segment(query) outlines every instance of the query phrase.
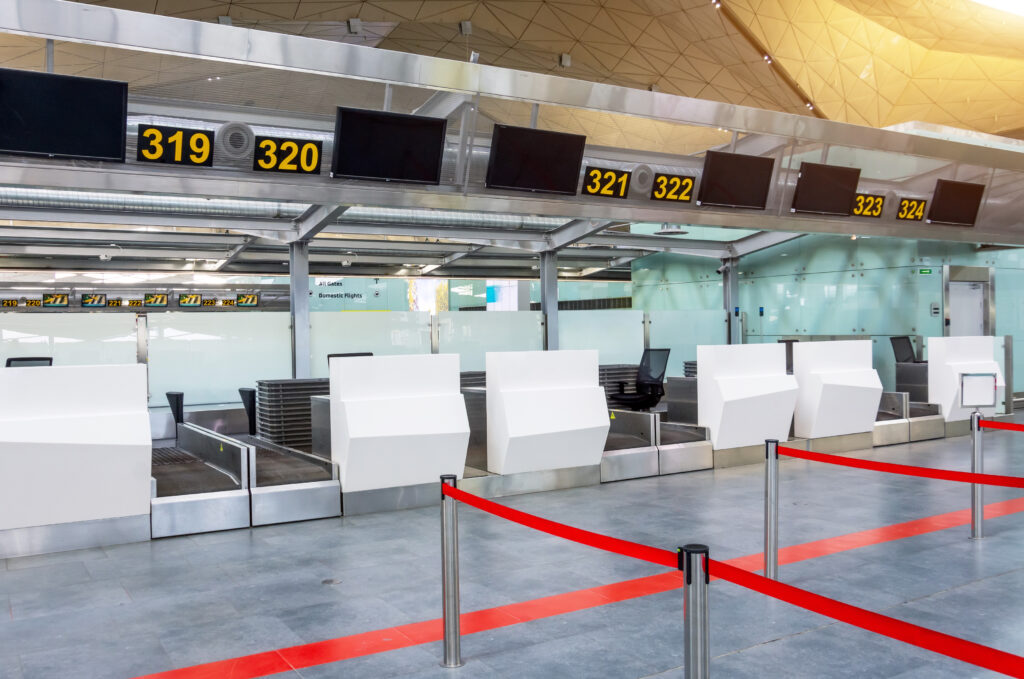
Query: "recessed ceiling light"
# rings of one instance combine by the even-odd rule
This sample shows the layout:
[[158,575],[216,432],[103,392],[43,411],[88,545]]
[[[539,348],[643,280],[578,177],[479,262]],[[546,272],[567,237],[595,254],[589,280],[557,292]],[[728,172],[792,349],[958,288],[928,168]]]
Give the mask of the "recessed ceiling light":
[[686,235],[688,232],[684,230],[678,225],[672,225],[667,223],[663,223],[660,229],[654,233],[657,235]]

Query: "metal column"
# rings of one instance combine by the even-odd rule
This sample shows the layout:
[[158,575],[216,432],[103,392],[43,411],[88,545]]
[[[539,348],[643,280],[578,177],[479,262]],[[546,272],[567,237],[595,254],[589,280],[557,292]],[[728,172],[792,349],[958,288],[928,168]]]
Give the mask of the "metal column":
[[722,259],[723,300],[728,318],[729,344],[738,344],[742,343],[740,319],[736,312],[739,305],[738,268],[739,258],[733,258]]
[[709,574],[708,570],[709,548],[701,544],[689,544],[679,548],[679,568],[684,572],[684,675],[685,679],[708,679],[710,675],[709,658],[709,613],[708,594]]
[[773,580],[778,580],[778,440],[767,440],[765,444],[766,460],[765,472],[764,517],[764,576]]
[[[456,500],[444,494],[442,487],[441,519],[442,535],[442,592],[443,614],[443,667],[453,668],[462,666],[460,641],[460,607],[458,561],[458,532]],[[441,475],[441,485],[456,486],[456,475]]]
[[[971,484],[971,539],[983,539],[984,501],[984,486],[980,484]],[[971,415],[970,421],[972,442],[972,458],[971,469],[972,473],[983,474],[983,433],[980,423],[983,415],[978,411],[974,411]]]
[[540,253],[540,264],[539,268],[541,288],[541,310],[545,317],[545,350],[558,350],[558,288],[557,265],[557,252],[553,250]]
[[309,245],[308,241],[294,241],[289,244],[289,279],[292,346],[292,378],[310,378],[310,326]]

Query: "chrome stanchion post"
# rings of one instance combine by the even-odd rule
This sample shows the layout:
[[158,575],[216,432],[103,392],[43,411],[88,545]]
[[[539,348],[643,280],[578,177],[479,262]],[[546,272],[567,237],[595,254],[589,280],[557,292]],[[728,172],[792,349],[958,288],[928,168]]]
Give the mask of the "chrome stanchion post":
[[442,539],[442,587],[443,609],[443,667],[454,668],[462,666],[460,639],[460,604],[459,591],[457,503],[455,499],[444,494],[444,485],[455,487],[457,477],[453,475],[441,475],[442,490],[441,515]]
[[764,576],[773,580],[778,580],[778,440],[766,440],[765,445],[766,463],[765,467],[764,522]]
[[709,574],[708,570],[709,548],[701,544],[689,544],[678,548],[678,567],[684,574],[684,675],[685,679],[709,679],[710,674],[709,659],[709,609],[708,594]]
[[[981,539],[983,535],[984,505],[984,486],[980,484],[971,484],[971,539]],[[971,414],[972,458],[971,471],[978,474],[983,473],[983,443],[981,422],[982,416],[980,412],[976,410]]]

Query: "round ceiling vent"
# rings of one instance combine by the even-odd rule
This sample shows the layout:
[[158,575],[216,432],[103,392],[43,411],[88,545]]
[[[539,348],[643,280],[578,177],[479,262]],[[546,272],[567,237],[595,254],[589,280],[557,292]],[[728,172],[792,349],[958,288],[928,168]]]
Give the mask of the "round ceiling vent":
[[222,125],[216,132],[216,144],[220,153],[227,159],[238,160],[249,158],[254,147],[255,134],[249,125],[238,122],[230,122]]
[[633,169],[630,184],[631,192],[634,191],[639,194],[649,194],[653,186],[653,182],[655,173],[648,165],[642,164],[637,166]]

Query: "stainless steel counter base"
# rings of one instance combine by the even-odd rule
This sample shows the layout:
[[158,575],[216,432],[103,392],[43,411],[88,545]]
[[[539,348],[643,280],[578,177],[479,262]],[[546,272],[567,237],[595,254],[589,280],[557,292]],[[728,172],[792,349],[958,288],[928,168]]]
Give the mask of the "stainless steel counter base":
[[250,527],[250,495],[248,489],[236,490],[156,498],[151,499],[151,536],[157,538]]
[[818,438],[807,440],[807,450],[823,453],[839,453],[873,448],[873,432],[863,432],[850,434]]
[[602,483],[607,482],[646,477],[659,475],[659,449],[656,445],[618,450],[606,450],[603,454],[600,466]]
[[872,443],[874,447],[906,443],[910,442],[910,423],[908,418],[880,421],[876,421],[872,434]]
[[440,501],[440,482],[435,482],[415,485],[350,492],[342,493],[342,507],[343,515],[347,516],[418,508],[437,505]]
[[492,498],[601,484],[601,465],[587,466],[527,472],[505,475],[488,475],[462,479],[457,482],[459,488],[486,498]]
[[[763,443],[758,445],[716,450],[713,451],[714,468],[723,468],[751,464],[764,464],[765,458],[765,447]],[[793,439],[780,444],[802,450],[808,450],[806,439]]]
[[132,516],[11,529],[0,531],[0,558],[9,558],[146,541],[150,539],[150,514]]
[[960,436],[967,436],[970,432],[970,420],[961,420],[959,421],[948,421],[944,422],[944,436],[948,438]]
[[251,488],[251,525],[255,526],[341,516],[341,494],[340,485],[337,480],[330,480]]
[[941,415],[928,415],[930,416],[914,417],[908,419],[911,442],[921,441],[942,438],[946,436],[945,421]]
[[659,456],[659,474],[663,475],[709,469],[714,466],[712,444],[708,441],[695,441],[658,446]]

